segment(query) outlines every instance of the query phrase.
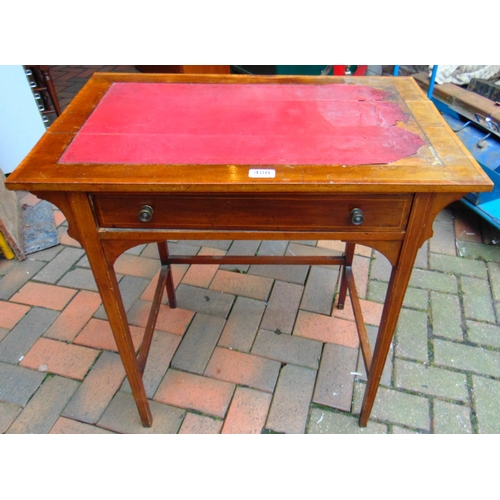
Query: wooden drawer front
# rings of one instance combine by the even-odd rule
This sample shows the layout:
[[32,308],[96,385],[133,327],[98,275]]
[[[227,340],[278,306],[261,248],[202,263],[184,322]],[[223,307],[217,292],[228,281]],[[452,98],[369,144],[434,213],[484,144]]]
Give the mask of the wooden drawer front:
[[[136,195],[95,195],[93,201],[99,225],[103,227],[128,228],[144,228],[225,230],[293,230],[404,231],[412,202],[412,195],[278,195],[176,195]],[[139,213],[144,206],[152,207],[153,213],[149,222],[142,222],[139,218]],[[352,213],[353,209],[361,209],[364,221],[356,226],[352,221]]]

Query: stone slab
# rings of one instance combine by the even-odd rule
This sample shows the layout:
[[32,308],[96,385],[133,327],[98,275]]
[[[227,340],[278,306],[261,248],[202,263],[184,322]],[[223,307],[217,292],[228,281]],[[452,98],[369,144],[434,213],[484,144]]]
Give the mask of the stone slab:
[[[422,397],[395,390],[379,387],[371,415],[371,419],[378,420],[384,422],[404,425],[413,428],[430,431],[431,429],[429,401],[426,397]],[[361,407],[362,399],[364,395],[365,385],[358,382],[355,386],[354,396],[353,413],[359,414]]]
[[98,427],[120,433],[135,434],[174,434],[178,432],[186,411],[171,406],[151,401],[149,403],[153,419],[153,423],[151,427],[144,427],[141,422],[135,402],[132,395],[118,392],[109,405],[98,423]]
[[265,428],[281,433],[301,434],[305,432],[309,408],[314,387],[316,372],[311,369],[288,364],[281,371]]
[[458,405],[438,400],[434,400],[434,421],[433,432],[436,434],[472,434],[471,413],[470,407],[463,405]]
[[478,421],[479,433],[486,434],[496,434],[500,433],[500,381],[478,376],[472,376],[473,382],[474,404]]
[[351,411],[354,381],[356,366],[358,355],[358,349],[332,344],[325,344],[322,356],[313,398],[313,402],[346,411]]
[[311,434],[387,434],[387,425],[369,421],[367,426],[363,428],[359,426],[358,419],[354,416],[337,412],[332,412],[314,407],[311,411],[306,433]]

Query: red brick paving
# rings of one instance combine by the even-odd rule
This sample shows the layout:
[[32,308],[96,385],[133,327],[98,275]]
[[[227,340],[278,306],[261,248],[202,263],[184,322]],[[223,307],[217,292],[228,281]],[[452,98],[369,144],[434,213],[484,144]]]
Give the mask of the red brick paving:
[[369,247],[363,245],[359,245],[359,244],[355,246],[355,255],[360,255],[366,257],[371,257],[372,255],[373,249]]
[[0,328],[11,329],[15,326],[20,319],[29,311],[29,306],[26,306],[9,302],[0,301]]
[[155,401],[161,402],[166,404],[199,411],[206,414],[223,418],[227,411],[233,393],[235,388],[233,384],[175,370],[169,369],[167,373],[154,397]]
[[[180,308],[171,309],[169,306],[161,305],[158,316],[155,329],[167,332],[177,335],[183,335],[187,329],[195,313],[192,311]],[[146,327],[152,302],[137,300],[128,313],[128,318],[130,323],[137,326]]]
[[11,301],[56,310],[62,310],[77,292],[76,290],[50,285],[32,282],[28,282],[10,299]]
[[[361,307],[365,323],[370,325],[379,326],[383,308],[383,304],[378,303],[366,300],[360,299]],[[349,295],[346,299],[344,309],[338,309],[336,300],[333,310],[333,315],[338,318],[342,318],[348,320],[354,320],[354,316]]]
[[[143,382],[145,387],[147,397],[152,398],[163,378],[179,345],[181,338],[180,336],[156,330],[154,334],[143,378]],[[131,393],[130,386],[126,378],[120,390]]]
[[264,428],[272,397],[270,394],[243,387],[238,387],[233,398],[226,418],[222,430],[222,434],[260,434]]
[[278,330],[283,333],[291,333],[302,295],[304,287],[300,285],[276,281],[261,323],[261,328],[274,331]]
[[[340,241],[330,240],[318,240],[317,247],[330,249],[339,251],[340,253],[344,252],[345,248],[345,243]],[[359,244],[355,246],[355,255],[358,255],[366,257],[371,257],[373,250],[369,247],[364,246]]]
[[[151,301],[153,300],[156,287],[160,271],[158,270],[152,279],[150,283],[144,291],[140,298],[145,301]],[[188,268],[188,265],[175,265],[175,264],[171,266],[174,287],[177,288]],[[162,299],[162,304],[168,304],[168,299],[166,291],[164,291]]]
[[204,375],[213,378],[251,387],[268,392],[272,392],[275,386],[278,376],[280,368],[279,362],[219,347],[220,348],[216,348],[206,369]]
[[23,409],[19,406],[11,403],[5,402],[0,402],[0,433],[5,433],[16,418]]
[[15,264],[11,267],[6,265],[2,270],[6,274],[1,278],[0,295],[0,299],[5,300],[12,300],[12,296],[38,272],[46,263],[27,259],[21,262],[13,259],[9,263]]
[[57,227],[61,225],[66,219],[66,218],[62,212],[58,210],[54,210],[53,214],[54,216],[54,222],[56,226]]
[[49,434],[112,434],[112,432],[105,430],[95,426],[73,420],[64,417],[60,417],[55,423],[49,432]]
[[70,237],[67,232],[68,231],[67,227],[59,226],[58,229],[58,235],[60,244],[61,244],[74,247],[81,248],[81,247],[80,243],[76,240]]
[[6,337],[9,332],[9,330],[5,328],[0,328],[0,342]]
[[209,286],[218,269],[219,265],[192,265],[189,269],[184,275],[182,279],[182,283],[186,284],[200,287],[205,288]]
[[265,310],[265,303],[244,297],[238,297],[232,309],[221,336],[219,340],[218,345],[239,350],[237,351],[249,352],[252,346],[260,324],[262,316]]
[[185,417],[178,434],[218,434],[221,430],[223,422],[222,420],[217,420],[213,418],[188,412]]
[[314,340],[286,334],[279,334],[264,330],[260,330],[253,345],[251,353],[254,355],[276,360],[285,363],[290,363],[315,369],[317,369],[321,355],[322,344]]
[[364,299],[367,295],[368,280],[370,261],[370,259],[356,255],[355,254],[352,267],[356,285],[357,292],[359,297]]
[[354,379],[353,371],[355,373],[358,357],[358,350],[352,348],[334,344],[326,344],[324,348],[323,354],[313,397],[313,401],[317,403],[350,412],[351,408]]
[[124,380],[125,374],[123,366],[119,357],[116,353],[104,352],[99,358],[61,415],[88,423],[96,423],[99,419]]
[[[118,351],[115,340],[108,321],[93,318],[88,323],[74,340],[75,344],[81,345],[101,350]],[[132,337],[132,341],[136,350],[140,347],[144,333],[144,329],[136,326],[130,326],[130,332]]]
[[15,267],[17,262],[15,259],[9,260],[8,260],[4,258],[0,258],[0,275],[3,275],[8,273],[8,271]]
[[43,336],[55,339],[71,342],[76,336],[92,317],[99,307],[101,300],[98,293],[86,291],[80,291],[67,306]]
[[333,343],[355,348],[359,347],[359,341],[355,323],[351,321],[319,314],[304,311],[300,311],[298,315],[293,334],[294,336],[307,338],[326,343]]
[[191,311],[179,308],[171,309],[170,307],[161,305],[156,325],[156,329],[171,333],[177,335],[183,335],[186,331],[193,318],[195,313]]
[[146,278],[152,278],[156,273],[160,265],[158,260],[149,259],[128,254],[122,254],[116,261],[114,265],[115,271],[116,273],[129,275]]
[[64,408],[71,397],[78,387],[78,382],[62,377],[57,376],[47,378],[13,423],[8,429],[7,433],[24,434],[35,434],[48,433],[58,418],[60,413]]
[[205,370],[217,344],[224,326],[224,319],[203,314],[198,314],[195,317],[188,330],[184,336],[172,360],[171,366],[181,370],[199,374],[201,375]]
[[[205,265],[191,265],[188,270],[184,275],[181,281],[186,284],[206,288],[208,288],[213,279],[216,274],[219,267],[217,264],[209,264]],[[225,251],[218,249],[211,249],[203,246],[198,255],[225,255]]]
[[267,300],[272,286],[273,280],[268,278],[228,271],[221,270],[217,272],[210,286],[210,289],[230,294],[242,296],[259,300]]
[[271,406],[266,424],[266,428],[281,433],[304,433],[316,376],[316,372],[308,368],[288,364],[281,371],[274,397]]
[[317,245],[317,247],[322,248],[326,248],[332,250],[336,250],[340,252],[344,252],[345,248],[345,243],[341,241],[329,240],[318,240]]
[[33,206],[37,204],[41,201],[38,197],[31,193],[29,193],[22,198],[21,198],[20,202],[21,206],[24,205]]
[[142,426],[133,397],[129,394],[118,392],[106,409],[103,415],[99,421],[98,426],[118,433],[141,434],[174,434],[178,432],[186,411],[170,406],[161,404],[154,401],[150,401],[150,406],[153,419],[153,423],[150,428]]
[[79,346],[68,344],[54,340],[44,338],[40,338],[21,361],[19,365],[35,370],[57,374],[69,378],[82,380],[85,376],[99,353],[95,350]]

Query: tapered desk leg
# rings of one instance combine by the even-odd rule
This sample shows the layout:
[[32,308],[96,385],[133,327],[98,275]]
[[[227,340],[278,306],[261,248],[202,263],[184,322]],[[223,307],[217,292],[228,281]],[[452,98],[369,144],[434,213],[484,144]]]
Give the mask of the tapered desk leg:
[[368,423],[392,340],[413,268],[418,250],[424,241],[427,229],[426,224],[432,224],[430,213],[432,205],[432,199],[429,194],[423,193],[415,196],[414,202],[405,237],[397,264],[392,270],[378,334],[370,369],[368,373],[367,382],[359,419],[360,426],[365,427]]
[[364,427],[367,425],[378,389],[382,374],[393,337],[404,298],[405,294],[404,291],[411,275],[413,265],[405,269],[400,269],[394,268],[391,274],[388,291],[373,355],[372,361],[369,373],[362,407],[359,420],[360,426]]
[[170,308],[176,308],[176,300],[175,289],[173,280],[172,267],[168,260],[169,255],[168,246],[167,242],[162,241],[157,243],[160,259],[162,265],[167,266],[168,270],[166,285],[167,294]]
[[152,424],[152,416],[135,352],[126,315],[112,262],[107,256],[98,236],[98,231],[87,196],[83,193],[72,193],[70,199],[72,214],[69,225],[75,224],[80,241],[86,252],[116,343],[143,425],[149,428]]
[[344,256],[345,261],[342,267],[341,274],[341,278],[338,296],[337,309],[344,309],[345,302],[347,291],[346,268],[352,266],[355,248],[355,244],[348,242],[346,244]]

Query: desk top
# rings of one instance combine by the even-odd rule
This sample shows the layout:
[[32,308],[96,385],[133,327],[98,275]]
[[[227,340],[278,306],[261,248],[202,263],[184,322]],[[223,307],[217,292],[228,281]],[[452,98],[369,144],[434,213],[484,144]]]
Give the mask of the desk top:
[[335,84],[319,85],[295,84],[283,85],[261,84],[131,83],[118,82],[113,84],[85,123],[61,158],[62,163],[206,165],[271,165],[386,164],[415,154],[424,142],[418,135],[396,125],[407,122],[408,117],[390,92],[361,85]]
[[260,192],[416,192],[420,191],[463,192],[489,190],[491,182],[412,79],[404,77],[259,77],[240,76],[111,74],[96,73],[16,170],[8,177],[9,188],[37,191],[181,192],[185,191]]

